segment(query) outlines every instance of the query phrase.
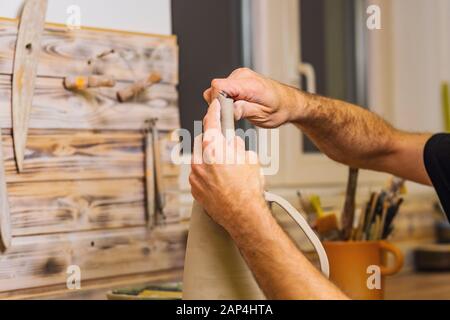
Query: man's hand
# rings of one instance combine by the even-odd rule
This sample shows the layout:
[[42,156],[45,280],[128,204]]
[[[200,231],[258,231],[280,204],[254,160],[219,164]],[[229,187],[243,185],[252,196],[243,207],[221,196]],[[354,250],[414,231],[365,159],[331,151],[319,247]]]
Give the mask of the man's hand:
[[263,182],[257,157],[254,152],[246,152],[244,142],[239,136],[227,141],[221,132],[220,117],[220,104],[216,98],[211,104],[204,119],[205,135],[196,137],[195,141],[191,174],[189,179],[193,196],[207,211],[211,218],[230,232],[236,231],[232,227],[244,223],[251,223],[251,220],[257,218],[254,214],[247,214],[257,208],[257,212],[267,212],[263,208],[267,207],[263,197]]
[[232,72],[228,78],[224,79],[214,79],[211,83],[211,87],[204,92],[204,98],[209,103],[220,92],[224,92],[235,100],[235,118],[238,120],[245,118],[257,126],[265,128],[275,128],[293,120],[299,105],[297,90],[293,88],[262,76],[246,68],[241,68]]
[[257,126],[267,128],[275,128],[287,122],[293,123],[307,135],[321,151],[331,159],[349,166],[385,172],[410,180],[421,183],[431,185],[423,160],[423,152],[425,144],[431,136],[430,134],[412,134],[397,130],[384,120],[368,110],[346,102],[307,93],[264,77],[248,69],[236,69],[227,79],[216,79],[212,81],[211,88],[205,91],[204,98],[208,101],[215,97],[221,90],[235,99],[235,119],[245,118]]
[[216,98],[211,104],[204,119],[205,134],[196,138],[193,157],[192,171],[189,179],[193,196],[203,207],[210,216],[214,220],[226,229],[235,242],[265,295],[270,299],[345,299],[344,295],[332,284],[322,276],[318,270],[306,259],[277,223],[266,203],[263,196],[263,183],[256,155],[245,151],[244,142],[238,137],[227,141],[221,132],[220,117],[220,105]]

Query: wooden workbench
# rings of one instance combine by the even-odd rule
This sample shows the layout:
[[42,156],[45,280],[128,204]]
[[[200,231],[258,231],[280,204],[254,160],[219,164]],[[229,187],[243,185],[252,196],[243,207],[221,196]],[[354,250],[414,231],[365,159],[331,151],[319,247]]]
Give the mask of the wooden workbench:
[[400,274],[387,278],[386,283],[386,294],[385,298],[388,300],[410,299],[415,300],[450,300],[450,272],[442,273],[421,273],[409,272]]

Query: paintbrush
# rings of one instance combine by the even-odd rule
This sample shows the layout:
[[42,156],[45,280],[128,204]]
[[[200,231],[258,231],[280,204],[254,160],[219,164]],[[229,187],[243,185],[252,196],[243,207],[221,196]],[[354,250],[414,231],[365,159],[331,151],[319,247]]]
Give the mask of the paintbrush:
[[383,203],[383,207],[380,218],[380,223],[379,230],[377,230],[377,239],[381,240],[383,237],[385,226],[387,212],[390,206],[389,205],[389,201],[387,200],[386,199]]
[[358,174],[359,170],[356,168],[350,168],[349,169],[347,186],[345,202],[342,214],[342,240],[346,241],[350,239],[353,228],[354,219],[355,211],[355,200],[357,185]]
[[401,205],[402,204],[404,200],[403,198],[399,198],[395,204],[389,208],[387,212],[386,219],[383,232],[383,238],[387,238],[391,233],[393,230],[392,224],[394,219],[398,213]]
[[362,212],[358,222],[358,226],[354,237],[354,240],[359,241],[363,240],[366,221],[371,210],[372,202],[373,202],[376,195],[376,193],[371,193],[371,196],[369,200],[366,204],[366,206],[364,212]]

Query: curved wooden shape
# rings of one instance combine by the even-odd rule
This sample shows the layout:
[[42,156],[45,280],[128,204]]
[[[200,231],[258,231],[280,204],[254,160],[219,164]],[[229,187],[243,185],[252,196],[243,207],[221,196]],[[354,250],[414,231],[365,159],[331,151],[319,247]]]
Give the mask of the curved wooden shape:
[[4,251],[10,246],[11,240],[11,230],[10,211],[7,192],[6,183],[5,173],[3,159],[3,152],[1,134],[1,129],[0,131],[0,251]]
[[25,4],[20,22],[15,53],[13,75],[13,94],[12,101],[13,123],[13,136],[15,153],[18,170],[22,172],[23,166],[24,154],[28,130],[28,126],[37,72],[38,61],[40,53],[42,33],[44,28],[47,0],[28,0]]

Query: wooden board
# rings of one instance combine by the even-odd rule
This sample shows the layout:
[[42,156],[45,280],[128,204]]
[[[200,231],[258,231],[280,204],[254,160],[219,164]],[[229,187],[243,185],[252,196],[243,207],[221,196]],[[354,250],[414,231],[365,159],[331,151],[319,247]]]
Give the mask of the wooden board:
[[[178,185],[179,168],[170,162],[171,147],[175,142],[168,141],[168,135],[180,126],[176,85],[178,81],[178,50],[175,37],[157,36],[86,28],[76,31],[68,31],[65,26],[48,24],[44,33],[30,118],[30,128],[26,147],[24,173],[19,175],[14,164],[11,133],[11,103],[12,57],[17,34],[17,21],[0,19],[0,127],[3,133],[2,142],[11,218],[12,245],[4,254],[0,253],[0,292],[42,287],[63,286],[67,279],[66,268],[72,264],[80,266],[83,280],[91,280],[179,268],[183,265],[186,227],[180,224],[178,200],[179,196]],[[146,120],[158,117],[157,126],[160,132],[166,204],[167,225],[153,230],[148,229],[145,213],[144,172],[144,141],[143,130]],[[98,88],[75,92],[66,90],[63,86],[64,76],[102,74],[114,77],[117,81],[115,88]],[[154,71],[161,72],[163,82],[153,86],[127,103],[118,103],[115,92]],[[111,49],[115,52],[99,59],[94,57]]]
[[[178,96],[175,86],[171,85],[158,84],[151,87],[135,101],[124,103],[119,103],[116,98],[116,90],[128,84],[119,81],[116,88],[97,88],[82,93],[64,90],[62,79],[54,78],[45,78],[39,77],[36,81],[36,87],[30,119],[30,128],[51,129],[115,130],[143,130],[146,119],[158,117],[157,127],[161,130],[174,130],[180,126],[177,102]],[[0,128],[11,128],[11,76],[0,76]]]
[[[112,76],[118,80],[126,80],[133,81],[139,78],[143,78],[153,71],[160,72],[164,83],[178,84],[178,49],[175,36],[157,36],[86,28],[79,30],[70,30],[61,25],[47,24],[42,37],[40,59],[37,72],[38,76],[60,77],[84,74],[104,74]],[[12,63],[17,35],[17,21],[6,20],[2,19],[0,23],[0,73],[7,74],[12,74]],[[116,52],[101,59],[94,59],[99,55],[112,50]]]
[[120,230],[99,231],[26,237],[14,237],[11,248],[4,254],[0,255],[0,292],[19,289],[53,285],[66,282],[67,276],[66,270],[69,265],[78,265],[81,270],[81,286],[85,280],[177,268],[182,266],[184,257],[184,245],[187,234],[186,227],[169,226],[168,228],[151,232],[144,227],[119,229]]
[[[108,229],[133,226],[146,225],[144,186],[143,181],[139,179],[122,179],[118,180],[93,180],[71,181],[12,183],[8,185],[9,201],[11,208],[11,217],[12,235],[17,236],[46,234],[64,232],[76,232],[86,230]],[[178,211],[178,192],[166,192],[168,222],[178,222],[179,218]]]
[[9,184],[9,202],[12,208],[11,215],[12,232],[13,236],[35,234],[43,234],[61,232],[72,232],[76,231],[141,225],[145,225],[144,198],[142,180],[99,180],[23,183],[17,183]]
[[[3,135],[3,148],[4,164],[7,182],[55,181],[66,180],[101,179],[126,178],[144,178],[144,135],[138,132],[107,132],[44,130],[31,130],[28,140],[25,156],[25,170],[19,174],[16,169],[10,132]],[[162,155],[163,167],[163,176],[170,177],[178,176],[179,168],[172,163],[169,156],[170,148],[165,146],[169,143],[167,135],[162,135],[160,142],[166,154]]]

